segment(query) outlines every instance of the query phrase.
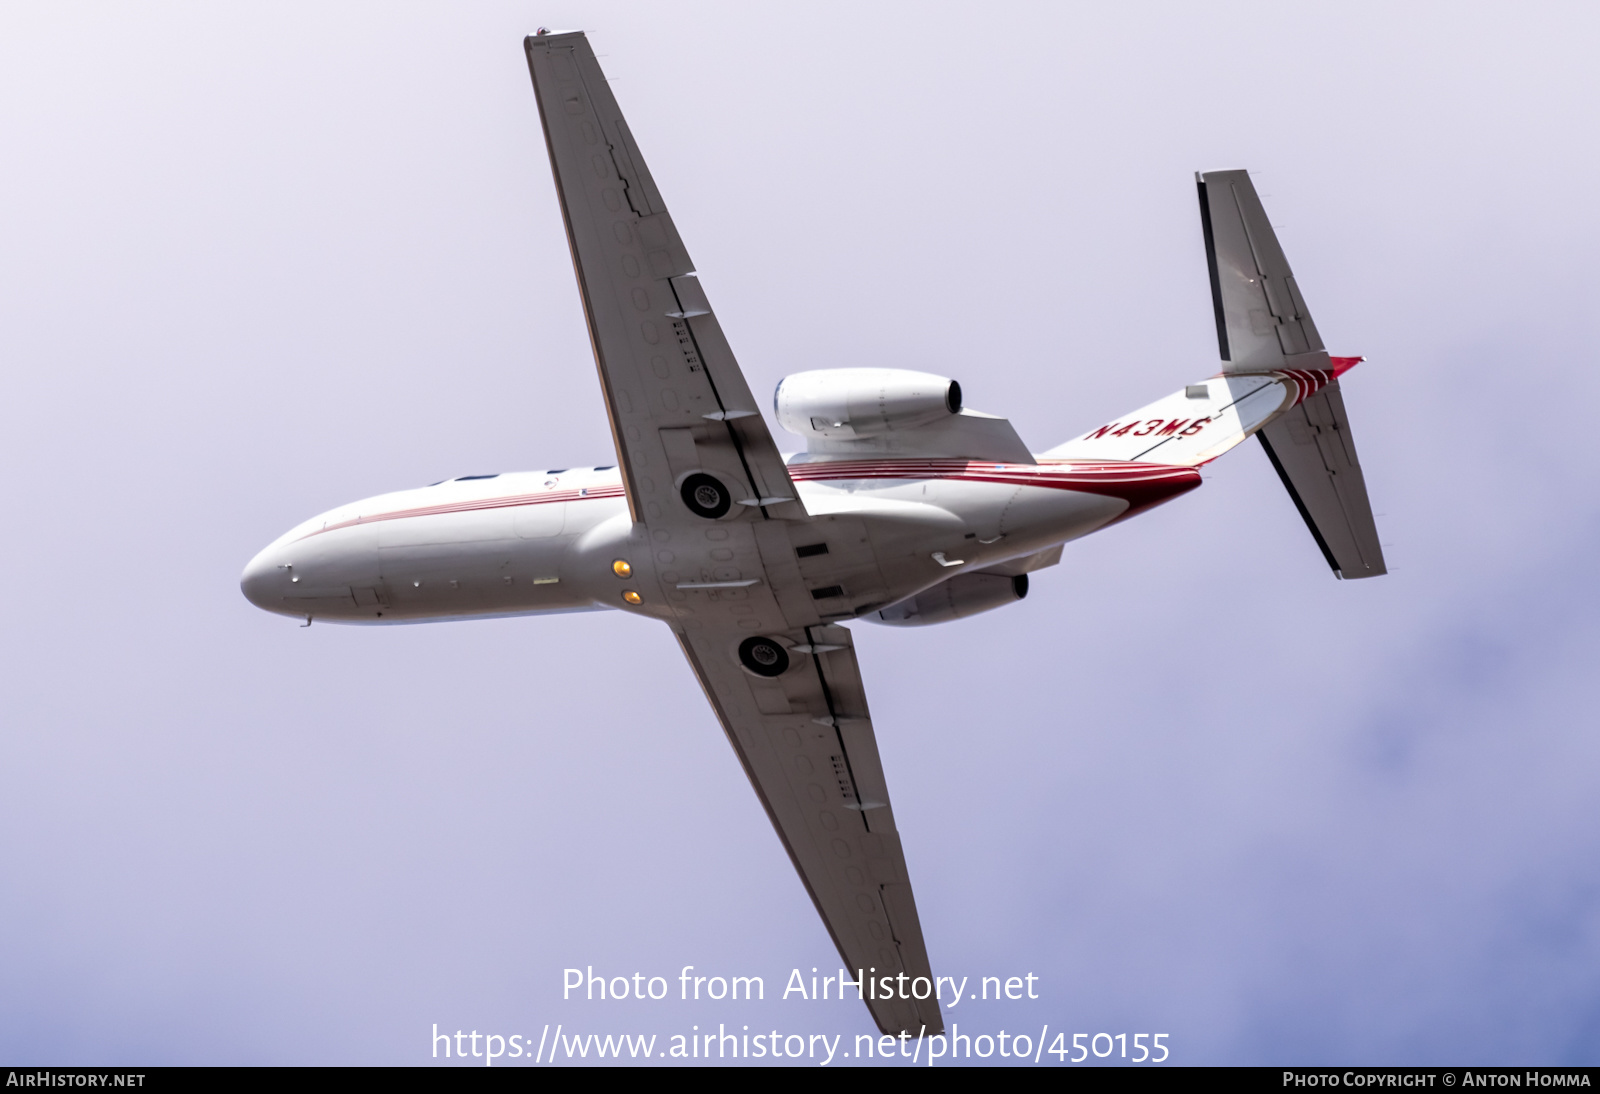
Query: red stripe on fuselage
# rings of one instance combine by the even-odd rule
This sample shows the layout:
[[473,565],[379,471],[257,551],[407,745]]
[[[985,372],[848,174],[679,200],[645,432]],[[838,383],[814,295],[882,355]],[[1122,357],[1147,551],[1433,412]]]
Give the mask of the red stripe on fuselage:
[[308,534],[301,539],[331,531],[364,524],[398,519],[554,503],[625,496],[623,486],[619,485],[555,491],[448,503],[361,516],[329,525]]
[[864,460],[860,461],[824,461],[789,465],[790,476],[797,482],[843,481],[886,478],[912,480],[971,481],[1072,491],[1120,498],[1129,502],[1129,508],[1118,519],[1123,519],[1200,486],[1201,476],[1194,467],[1126,462],[1049,461],[1035,465],[956,460]]
[[[1119,498],[1129,502],[1130,508],[1117,519],[1123,519],[1200,486],[1201,478],[1197,469],[1172,465],[1108,462],[1052,461],[1035,465],[956,460],[860,460],[791,464],[788,469],[794,482],[823,482],[878,479],[965,481],[1065,490]],[[313,531],[301,539],[326,532],[380,521],[625,496],[623,486],[615,485],[461,501],[360,516]]]

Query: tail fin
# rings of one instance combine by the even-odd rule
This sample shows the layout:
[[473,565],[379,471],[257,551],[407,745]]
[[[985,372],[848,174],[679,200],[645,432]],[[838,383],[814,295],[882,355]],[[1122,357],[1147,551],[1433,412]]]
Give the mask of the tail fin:
[[1329,358],[1268,219],[1245,170],[1196,175],[1222,365],[1221,373],[1045,453],[1045,460],[1132,461],[1190,466],[1206,464],[1254,434],[1258,438],[1331,568],[1342,578],[1377,576],[1387,572],[1337,378],[1362,358]]

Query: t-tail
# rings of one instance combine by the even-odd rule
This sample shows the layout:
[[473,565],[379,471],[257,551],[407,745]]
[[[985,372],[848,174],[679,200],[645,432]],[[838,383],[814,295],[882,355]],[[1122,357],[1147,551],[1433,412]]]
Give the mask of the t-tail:
[[1246,170],[1204,173],[1196,175],[1222,367],[1219,374],[1103,425],[1044,454],[1043,460],[1144,462],[1195,467],[1214,459],[1255,434],[1335,575],[1346,579],[1382,575],[1386,568],[1338,379],[1363,358],[1329,357]]

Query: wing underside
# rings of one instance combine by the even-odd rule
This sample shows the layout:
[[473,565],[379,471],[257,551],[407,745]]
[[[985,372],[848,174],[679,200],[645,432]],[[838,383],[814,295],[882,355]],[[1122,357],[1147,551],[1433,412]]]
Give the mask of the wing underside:
[[690,470],[711,472],[732,487],[739,501],[783,517],[805,517],[787,470],[722,331],[677,230],[584,35],[571,33],[528,37],[525,46],[608,413],[634,519],[646,520],[664,505],[663,495]]
[[943,1031],[938,1001],[931,997],[932,975],[849,631],[844,627],[824,625],[777,637],[790,647],[791,669],[773,680],[754,676],[738,666],[732,650],[743,634],[689,629],[679,639],[747,774],[853,979],[906,976],[896,989],[931,995],[927,999],[873,998],[868,988],[865,1003],[883,1033],[934,1034]]
[[[881,573],[865,532],[847,519],[808,516],[722,332],[670,216],[584,35],[573,33],[530,36],[525,47],[638,543],[653,559],[654,584],[644,581],[646,566],[635,565],[632,579],[646,594],[640,610],[670,624],[851,975],[932,986],[929,964],[849,631],[828,621],[856,614],[885,595]],[[941,1031],[937,999],[877,999],[869,987],[863,999],[884,1033]],[[789,649],[788,670],[771,678],[749,671],[738,658],[740,644],[758,636]],[[719,513],[689,511],[695,476],[707,473],[732,488],[732,503]]]

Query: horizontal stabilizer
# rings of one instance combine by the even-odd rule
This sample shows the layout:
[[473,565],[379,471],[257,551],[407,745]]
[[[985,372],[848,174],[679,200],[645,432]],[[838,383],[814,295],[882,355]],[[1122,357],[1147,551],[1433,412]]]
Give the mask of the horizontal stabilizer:
[[1260,441],[1330,566],[1342,578],[1378,576],[1387,572],[1337,379],[1356,359],[1330,359],[1247,171],[1237,170],[1196,174],[1223,376],[1256,376],[1273,373],[1313,379],[1313,386],[1285,409],[1264,419],[1256,428]]
[[1328,368],[1326,351],[1247,171],[1236,170],[1197,174],[1202,221],[1224,374]]
[[1356,454],[1338,382],[1334,381],[1261,429],[1257,436],[1329,564],[1338,575],[1346,579],[1377,576],[1387,573],[1363,476]]

